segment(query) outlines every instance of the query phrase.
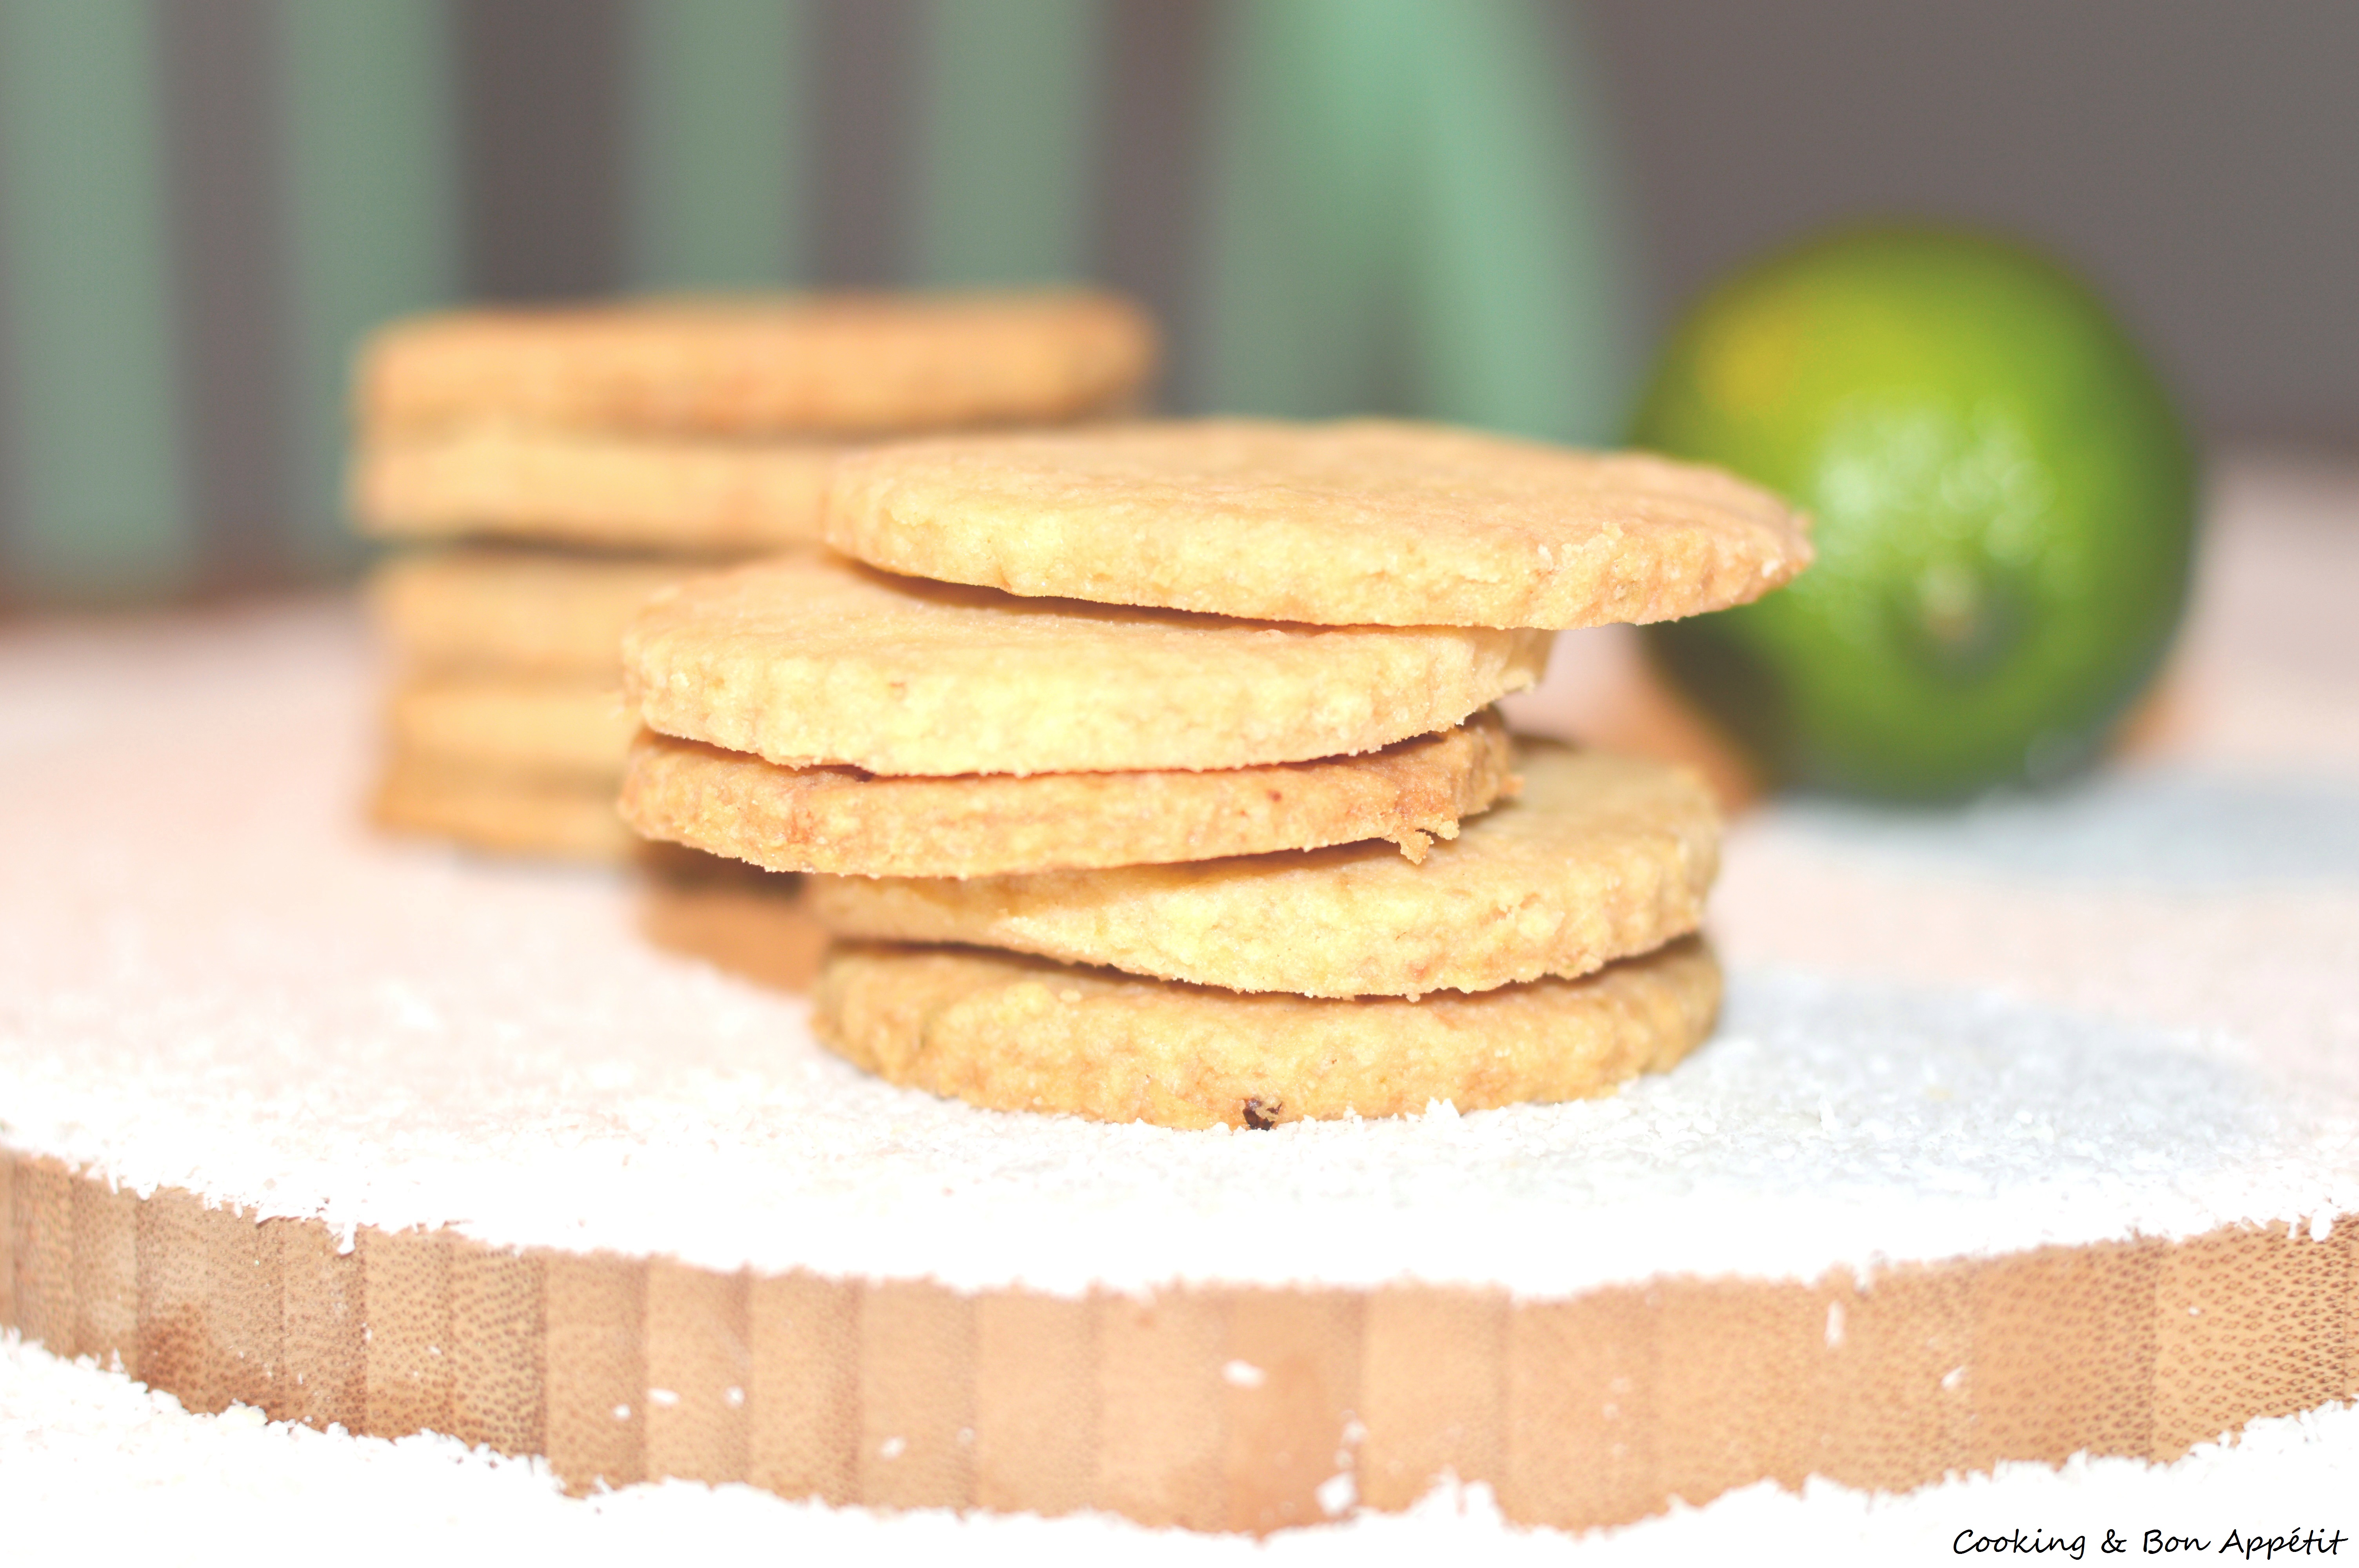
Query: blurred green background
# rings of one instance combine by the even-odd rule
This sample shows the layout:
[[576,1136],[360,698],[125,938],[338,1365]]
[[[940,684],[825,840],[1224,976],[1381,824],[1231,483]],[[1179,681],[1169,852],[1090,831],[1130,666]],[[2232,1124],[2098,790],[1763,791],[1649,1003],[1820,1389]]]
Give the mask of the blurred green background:
[[2208,435],[2347,447],[2359,438],[2359,8],[2228,8],[2168,0],[1898,8],[1856,0],[1739,8],[1696,0],[0,0],[0,607],[132,602],[241,591],[341,575],[355,560],[336,505],[343,367],[356,337],[386,316],[464,298],[544,299],[637,288],[1103,281],[1143,297],[1172,334],[1164,406],[1312,415],[1381,408],[1591,442],[1615,438],[1660,323],[1709,276],[1767,243],[1854,213],[1926,213],[1998,225],[2050,246],[2095,278],[2153,349]]

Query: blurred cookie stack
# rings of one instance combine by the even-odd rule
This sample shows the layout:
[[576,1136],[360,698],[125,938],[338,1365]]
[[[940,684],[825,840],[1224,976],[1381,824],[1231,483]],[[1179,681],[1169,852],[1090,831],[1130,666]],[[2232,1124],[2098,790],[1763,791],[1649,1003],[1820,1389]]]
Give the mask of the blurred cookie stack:
[[625,688],[647,730],[633,749],[623,812],[642,834],[815,877],[810,907],[838,939],[820,976],[813,1024],[832,1049],[886,1077],[988,1106],[1188,1127],[1574,1098],[1676,1061],[1709,1031],[1720,979],[1694,933],[1716,865],[1718,816],[1702,781],[1677,767],[1537,743],[1514,749],[1487,705],[1539,677],[1554,628],[1679,617],[1756,598],[1808,564],[1806,524],[1773,497],[1720,473],[1640,456],[1601,457],[1428,426],[1228,421],[907,441],[842,458],[832,470],[824,531],[834,555],[768,562],[666,589],[625,637]]
[[751,557],[815,548],[827,469],[839,449],[890,434],[1084,420],[1132,408],[1154,365],[1152,330],[1126,303],[1093,293],[864,297],[652,302],[582,308],[451,313],[395,325],[370,343],[359,366],[353,506],[366,533],[412,546],[377,568],[370,597],[395,669],[375,814],[380,824],[494,850],[592,860],[620,859],[636,846],[613,806],[634,721],[620,704],[617,650],[624,625],[651,592],[681,576]]

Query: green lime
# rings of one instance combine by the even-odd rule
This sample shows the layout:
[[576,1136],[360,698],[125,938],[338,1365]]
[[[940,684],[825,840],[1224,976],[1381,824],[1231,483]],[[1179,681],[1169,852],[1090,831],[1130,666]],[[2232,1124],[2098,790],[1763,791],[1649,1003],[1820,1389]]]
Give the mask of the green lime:
[[1813,515],[1817,562],[1790,586],[1753,605],[1648,630],[1658,663],[1785,783],[1896,797],[1952,797],[2008,781],[2050,779],[2092,757],[2157,667],[2182,610],[2192,553],[2196,482],[2191,444],[2156,373],[2099,298],[2053,261],[1984,236],[1911,228],[1842,232],[1754,265],[1711,292],[1683,320],[1659,362],[1637,418],[1635,445],[1724,467],[1779,492]]

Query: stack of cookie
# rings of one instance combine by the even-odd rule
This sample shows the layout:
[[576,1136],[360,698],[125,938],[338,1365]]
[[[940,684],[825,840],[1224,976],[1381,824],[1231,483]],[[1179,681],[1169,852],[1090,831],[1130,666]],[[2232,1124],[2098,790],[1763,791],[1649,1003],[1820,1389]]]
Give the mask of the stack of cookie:
[[988,1106],[1186,1127],[1576,1098],[1676,1060],[1705,1034],[1717,1004],[1718,971],[1694,935],[1716,863],[1717,813],[1701,780],[1665,764],[1508,740],[1487,705],[1539,676],[1553,628],[1666,619],[1752,600],[1809,562],[1805,522],[1773,497],[1723,474],[1636,455],[1603,457],[1453,430],[1374,421],[1320,427],[1228,421],[907,442],[843,459],[832,476],[825,535],[844,555],[771,562],[666,589],[625,639],[625,687],[647,730],[634,747],[623,809],[640,833],[815,877],[811,907],[838,939],[819,981],[814,1025],[832,1048],[884,1076]]
[[353,505],[368,533],[420,545],[377,570],[371,599],[397,666],[375,816],[382,824],[499,850],[612,860],[638,843],[617,821],[613,803],[634,723],[618,700],[617,649],[625,623],[653,590],[685,575],[752,556],[815,548],[828,464],[846,444],[915,430],[1074,421],[1130,407],[1153,365],[1153,334],[1136,309],[1101,295],[1066,292],[1016,296],[881,297],[636,304],[582,309],[456,313],[396,325],[371,343],[360,369]]

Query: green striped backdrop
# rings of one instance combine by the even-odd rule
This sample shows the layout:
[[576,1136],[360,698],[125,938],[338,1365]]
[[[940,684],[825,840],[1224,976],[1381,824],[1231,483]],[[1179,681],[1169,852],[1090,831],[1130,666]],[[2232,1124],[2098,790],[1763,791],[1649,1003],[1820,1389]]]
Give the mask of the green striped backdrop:
[[353,562],[337,509],[344,367],[356,338],[386,317],[468,297],[531,299],[640,288],[1100,280],[1135,292],[1165,319],[1174,341],[1166,406],[1315,415],[1379,408],[1582,440],[1610,434],[1626,386],[1619,224],[1571,16],[1545,0],[0,0],[0,604],[141,601],[323,578]]

